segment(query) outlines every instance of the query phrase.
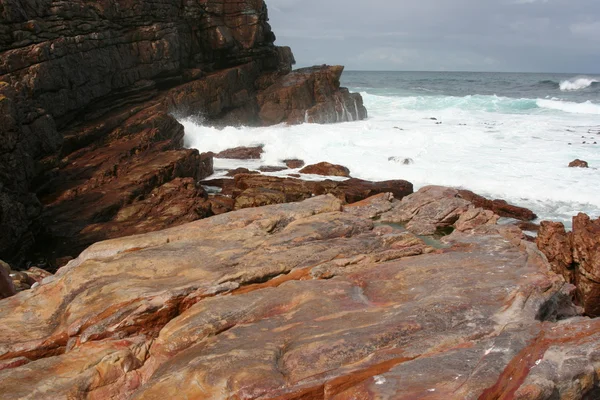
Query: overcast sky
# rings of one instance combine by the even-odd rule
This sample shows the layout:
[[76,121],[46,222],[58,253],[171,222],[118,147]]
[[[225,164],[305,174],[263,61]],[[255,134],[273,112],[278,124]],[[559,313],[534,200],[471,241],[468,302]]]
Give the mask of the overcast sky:
[[348,70],[436,70],[600,73],[600,0],[266,0],[269,10],[270,22],[277,37],[276,45],[291,45],[299,67],[317,64],[344,64]]

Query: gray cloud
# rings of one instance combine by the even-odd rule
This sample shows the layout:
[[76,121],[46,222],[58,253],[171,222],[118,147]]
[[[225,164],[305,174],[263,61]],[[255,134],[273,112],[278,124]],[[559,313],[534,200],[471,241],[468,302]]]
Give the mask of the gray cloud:
[[600,2],[593,0],[373,0],[366,1],[343,0],[267,0],[271,24],[278,39],[277,44],[291,46],[300,66],[325,63],[346,65],[348,69],[399,70],[455,70],[594,73],[600,71],[600,54],[597,50],[600,34]]

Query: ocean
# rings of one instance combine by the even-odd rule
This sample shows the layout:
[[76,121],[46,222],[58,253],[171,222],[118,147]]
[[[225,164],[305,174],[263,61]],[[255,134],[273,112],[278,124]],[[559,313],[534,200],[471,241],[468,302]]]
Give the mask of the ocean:
[[[215,169],[243,166],[251,169],[266,165],[282,165],[281,159],[300,158],[308,164],[323,161],[345,165],[354,177],[371,180],[406,179],[415,184],[415,189],[432,184],[465,188],[491,198],[502,198],[514,204],[530,208],[542,219],[560,221],[570,228],[572,216],[584,212],[595,218],[600,217],[600,130],[600,75],[442,72],[371,72],[345,71],[342,77],[342,85],[362,94],[369,116],[367,120],[327,125],[305,124],[294,126],[280,125],[260,128],[230,127],[221,130],[198,124],[192,120],[182,120],[186,130],[186,145],[201,151],[220,151],[231,147],[263,144],[265,152],[260,161],[215,160]],[[589,163],[590,169],[566,167],[576,157]],[[271,175],[286,175],[290,170]],[[321,179],[306,175],[306,179]],[[216,171],[216,177],[224,173]]]

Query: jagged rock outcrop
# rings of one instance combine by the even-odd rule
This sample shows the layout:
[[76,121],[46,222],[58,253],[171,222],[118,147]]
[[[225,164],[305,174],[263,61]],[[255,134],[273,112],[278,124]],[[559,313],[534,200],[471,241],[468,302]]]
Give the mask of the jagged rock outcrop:
[[581,213],[573,218],[573,228],[571,232],[567,232],[562,223],[542,221],[536,241],[539,248],[546,256],[556,273],[561,274],[567,282],[574,284],[577,288],[577,297],[580,304],[584,307],[586,314],[595,317],[600,316],[600,218],[593,220],[586,214]]
[[[425,242],[400,227],[386,225],[361,216],[361,209],[376,217],[410,202],[417,212],[427,206],[427,215],[442,215],[448,208],[441,188],[424,190],[399,201],[383,193],[343,211],[341,202],[332,196],[321,196],[297,203],[245,209],[157,232],[96,243],[42,285],[1,301],[0,319],[0,391],[6,399],[35,398],[144,399],[187,398],[419,398],[470,399],[519,398],[524,399],[593,398],[600,393],[596,377],[600,322],[577,316],[578,310],[570,301],[572,287],[554,273],[534,245],[526,241],[518,227],[484,224],[444,237],[441,242]],[[426,193],[437,194],[427,202],[410,200]],[[472,203],[459,218],[474,209]],[[430,211],[439,202],[440,212]]]
[[322,123],[331,123],[357,120],[366,118],[367,113],[359,93],[350,93],[345,89],[340,89],[339,82],[343,70],[343,66],[321,66],[300,69],[288,74],[259,94],[258,99],[260,107],[260,119],[266,124],[311,122]]
[[[290,103],[277,103],[286,115],[304,114],[311,109],[312,122],[332,122],[331,113],[340,103],[357,105],[335,121],[357,119],[366,115],[359,96],[350,94],[339,87],[340,67],[323,67],[290,74],[294,58],[289,48],[274,46],[275,37],[268,23],[267,8],[262,0],[213,0],[100,1],[75,0],[67,2],[4,0],[0,8],[0,257],[19,263],[27,258],[37,237],[37,251],[60,233],[60,243],[73,241],[73,251],[91,242],[78,233],[89,223],[112,222],[120,208],[143,200],[162,185],[176,178],[202,179],[209,171],[207,159],[182,149],[183,127],[172,117],[199,116],[214,124],[268,124],[276,121],[261,117],[264,107],[290,95],[288,89],[279,82],[301,77],[314,91],[305,95],[306,109]],[[62,210],[69,210],[69,216],[81,214],[71,225]],[[172,221],[186,220],[187,207],[182,206],[183,216]],[[289,123],[301,122],[298,118],[285,117]],[[137,178],[146,179],[143,185],[134,185]],[[121,187],[123,179],[134,186]],[[199,161],[206,164],[196,167],[190,165]],[[123,191],[112,197],[102,194]],[[91,211],[95,206],[102,210],[95,214]]]

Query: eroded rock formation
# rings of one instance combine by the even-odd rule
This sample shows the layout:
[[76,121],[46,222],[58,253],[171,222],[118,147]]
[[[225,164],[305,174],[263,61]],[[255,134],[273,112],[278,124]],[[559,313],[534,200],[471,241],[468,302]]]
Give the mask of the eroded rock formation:
[[592,220],[585,214],[581,213],[573,218],[573,228],[571,232],[567,232],[562,223],[542,221],[536,242],[541,251],[545,254],[555,272],[564,276],[566,281],[576,285],[578,300],[584,308],[587,315],[595,317],[600,316],[600,219]]
[[[318,196],[303,202],[240,210],[161,231],[97,243],[40,286],[2,301],[0,320],[0,391],[4,398],[83,398],[98,399],[237,398],[244,399],[299,398],[498,399],[593,398],[599,394],[596,377],[600,322],[577,316],[579,311],[570,301],[572,287],[552,271],[533,243],[527,242],[518,227],[497,225],[483,219],[438,241],[425,242],[401,227],[377,222],[363,216],[378,217],[385,213],[421,217],[434,227],[448,222],[444,214],[453,206],[459,220],[476,221],[466,215],[490,215],[441,188],[431,186],[400,201],[385,193],[345,208],[335,196]],[[447,203],[454,197],[462,204]]]
[[[290,48],[274,46],[275,37],[268,23],[267,8],[262,0],[215,0],[97,1],[77,0],[67,2],[3,0],[0,12],[0,257],[17,263],[29,258],[31,246],[52,247],[54,241],[72,247],[71,254],[103,237],[104,228],[89,236],[84,230],[92,224],[121,222],[119,211],[126,206],[150,208],[142,213],[129,212],[129,216],[144,215],[163,220],[161,227],[168,226],[159,205],[147,200],[157,191],[171,192],[174,179],[201,179],[211,172],[209,156],[182,149],[183,128],[174,117],[199,117],[212,124],[265,124],[283,122],[304,122],[308,113],[310,122],[330,122],[363,118],[366,114],[359,95],[352,95],[338,86],[342,67],[323,66],[290,73],[294,60]],[[185,204],[180,205],[172,198],[171,223],[189,220],[189,196],[183,196]],[[136,221],[126,223],[128,233],[143,232],[151,223],[135,231]],[[291,93],[287,83],[297,82],[298,90]],[[275,110],[283,117],[274,119],[266,110]],[[291,94],[301,103],[289,102]]]

